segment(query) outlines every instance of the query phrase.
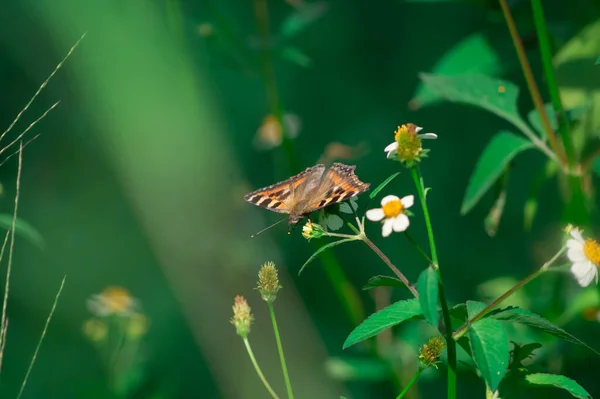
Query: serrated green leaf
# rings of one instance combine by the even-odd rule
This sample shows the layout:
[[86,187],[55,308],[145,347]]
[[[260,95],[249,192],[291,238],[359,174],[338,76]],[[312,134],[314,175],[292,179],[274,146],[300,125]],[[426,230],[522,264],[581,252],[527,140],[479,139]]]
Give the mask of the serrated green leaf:
[[392,374],[392,370],[389,363],[380,358],[354,357],[331,357],[325,363],[325,368],[330,376],[338,380],[345,381],[357,381],[380,382],[388,380]]
[[484,228],[487,234],[491,237],[496,235],[504,210],[506,203],[508,180],[511,168],[509,164],[501,175],[502,176],[496,180],[495,200],[488,214],[484,220]]
[[[485,34],[481,33],[476,33],[467,37],[458,43],[443,55],[432,69],[430,73],[444,75],[460,75],[470,73],[480,73],[489,76],[497,76],[501,71],[502,63],[494,47],[488,41]],[[440,101],[440,95],[422,83],[419,83],[415,94],[410,103],[413,109],[422,107],[432,105]]]
[[437,275],[434,269],[430,266],[421,273],[418,280],[417,285],[421,310],[426,320],[432,325],[437,328],[438,326],[438,312],[437,307],[439,288]]
[[370,193],[369,198],[372,199],[389,183],[396,177],[401,173],[397,172],[390,176],[376,188]]
[[352,198],[339,204],[339,212],[349,214],[353,214],[358,208],[358,197],[352,197]]
[[278,53],[281,58],[301,67],[308,68],[312,66],[313,62],[311,58],[298,48],[293,46],[284,46]]
[[406,288],[405,284],[400,280],[392,277],[386,276],[375,276],[370,278],[366,285],[361,289],[366,290],[372,289],[378,287],[391,287]]
[[499,131],[492,139],[483,152],[478,161],[474,171],[470,178],[464,199],[461,208],[461,214],[465,214],[471,210],[481,198],[489,189],[509,163],[516,155],[525,150],[532,148],[533,144],[529,141],[508,131]]
[[303,265],[299,271],[298,275],[300,275],[304,268],[311,262],[322,252],[330,248],[341,244],[347,242],[354,241],[357,239],[353,238],[347,238],[343,239],[340,239],[340,240],[329,243],[321,247],[310,256],[309,258]]
[[560,375],[556,375],[541,373],[536,373],[534,374],[529,374],[525,376],[525,380],[532,385],[543,386],[552,386],[563,389],[570,393],[573,397],[581,399],[592,399],[592,396],[582,387],[575,381],[567,377]]
[[[31,225],[25,221],[21,219],[17,218],[15,224],[15,233],[20,235],[31,242],[33,244],[40,248],[43,248],[45,244],[44,240],[41,234]],[[12,229],[12,225],[13,215],[5,214],[0,214],[0,227],[8,230]]]
[[370,316],[352,331],[346,340],[343,345],[343,349],[372,337],[387,329],[392,327],[400,323],[423,315],[422,314],[418,299],[410,299],[397,302],[389,306]]
[[525,309],[517,307],[508,307],[506,308],[493,310],[483,319],[490,318],[501,321],[506,321],[523,324],[535,328],[539,329],[547,333],[579,345],[588,349],[599,355],[600,353],[569,333],[540,316]]
[[[506,331],[503,325],[499,321],[487,318],[485,318],[469,325],[469,341],[474,361],[475,361],[482,376],[492,391],[496,391],[500,382],[506,373],[509,362],[509,343]],[[485,304],[468,300],[467,305],[468,318],[471,319],[485,308]]]
[[314,3],[305,3],[294,12],[287,17],[282,23],[280,31],[281,36],[288,39],[300,33],[313,23],[323,16],[327,10],[327,4],[324,2],[318,2]]

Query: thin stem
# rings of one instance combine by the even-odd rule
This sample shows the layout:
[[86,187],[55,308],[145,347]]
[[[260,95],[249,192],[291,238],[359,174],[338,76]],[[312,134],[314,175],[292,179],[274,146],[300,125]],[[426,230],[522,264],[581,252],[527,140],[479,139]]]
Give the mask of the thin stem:
[[331,237],[336,237],[350,239],[356,239],[356,236],[354,235],[345,234],[329,232],[324,232],[325,235]]
[[389,259],[366,235],[362,234],[358,237],[366,244],[381,258],[396,275],[406,286],[411,292],[415,298],[418,298],[418,293],[414,286],[410,282],[404,275]]
[[554,152],[558,157],[563,165],[567,167],[568,163],[564,148],[560,145],[552,128],[547,114],[544,107],[541,95],[538,88],[530,65],[526,56],[525,50],[517,30],[516,25],[505,0],[499,0],[500,4],[520,63],[531,96],[536,109],[540,117],[543,126],[546,131],[549,143]]
[[433,262],[431,259],[417,243],[407,230],[404,232],[405,236],[409,241],[424,258],[429,264],[432,264]]
[[452,335],[452,325],[441,274],[439,266],[432,225],[425,196],[425,185],[419,168],[416,166],[411,168],[411,171],[423,212],[429,240],[432,261],[431,264],[436,272],[438,280],[439,298],[442,311],[445,329],[444,333],[446,337],[448,354],[448,399],[455,399],[457,394],[457,376],[456,378],[457,362],[456,345]]
[[268,8],[266,0],[254,0],[254,5],[257,28],[261,39],[261,60],[262,74],[265,85],[265,89],[270,110],[277,120],[280,126],[282,137],[282,147],[286,153],[288,162],[290,169],[295,170],[296,161],[291,141],[288,134],[286,134],[287,127],[284,122],[283,117],[284,113],[279,94],[272,60],[270,47],[269,18]]
[[557,82],[554,68],[552,62],[552,53],[550,43],[550,39],[541,0],[532,0],[533,13],[542,59],[544,71],[548,87],[554,110],[559,120],[559,130],[562,138],[562,142],[566,152],[567,159],[571,165],[575,159],[573,159],[574,153],[573,144],[569,136],[569,123],[561,100],[559,88]]
[[16,399],[19,399],[22,395],[29,377],[32,370],[38,354],[42,343],[46,335],[48,327],[53,316],[60,296],[62,292],[66,278],[66,274],[62,280],[61,284],[55,297],[52,307],[48,316],[40,337],[25,376],[23,381],[19,392]]
[[280,359],[282,370],[284,377],[287,393],[289,399],[293,399],[294,398],[288,373],[279,332],[277,324],[273,305],[273,301],[267,301],[275,335],[277,346],[278,351]]
[[255,358],[247,338],[243,338],[243,340],[250,358],[253,365],[259,377],[270,394],[274,399],[279,399],[279,398],[267,381],[262,372]]
[[419,366],[419,368],[413,377],[402,391],[396,398],[396,399],[400,399],[404,397],[405,395],[416,381],[417,381],[422,371],[422,370]]
[[[0,322],[0,326],[2,326],[0,333],[2,340],[0,347],[2,350],[0,353],[0,366],[1,368],[3,357],[3,351],[6,341],[7,333],[6,335],[7,322],[7,307],[10,284],[10,280],[12,269],[12,262],[13,258],[16,224],[20,192],[20,182],[22,170],[23,156],[22,154],[23,144],[21,141],[18,159],[18,166],[16,182],[16,190],[11,228],[10,229],[10,240],[8,256],[8,261],[5,286],[2,307],[2,313]],[[2,253],[4,252],[4,246],[3,244]]]
[[468,323],[466,323],[459,328],[453,335],[453,339],[458,340],[467,333],[469,323],[470,325],[481,319],[489,313],[502,302],[523,287],[547,271],[552,264],[566,251],[566,247],[562,247],[556,254],[539,269],[534,272],[509,289],[487,306],[480,312],[471,318]]

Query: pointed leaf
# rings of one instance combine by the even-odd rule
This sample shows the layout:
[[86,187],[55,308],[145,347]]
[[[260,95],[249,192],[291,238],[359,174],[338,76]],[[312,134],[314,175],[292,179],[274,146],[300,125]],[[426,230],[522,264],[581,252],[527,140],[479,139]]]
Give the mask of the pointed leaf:
[[523,324],[538,329],[562,339],[566,340],[584,347],[599,355],[600,353],[569,333],[540,316],[522,308],[516,307],[506,307],[508,308],[499,309],[492,311],[487,317],[497,320],[506,321]]
[[347,242],[357,240],[354,238],[345,238],[347,239],[343,239],[329,243],[321,247],[316,251],[311,256],[303,265],[299,271],[298,275],[300,275],[304,268],[312,261],[322,252],[330,248],[341,244]]
[[[44,248],[44,239],[40,233],[31,225],[27,222],[21,219],[17,218],[15,225],[15,233],[20,235],[31,242],[33,244],[40,248]],[[13,215],[5,214],[0,214],[0,227],[8,230],[12,229],[12,225]]]
[[468,75],[464,74],[454,76],[436,75],[421,73],[419,76],[425,85],[434,92],[443,98],[451,102],[455,102],[474,106],[485,109],[510,122],[522,130],[526,130],[531,131],[519,114],[517,107],[517,100],[519,92],[519,87],[510,82],[497,79],[482,75]]
[[519,153],[534,146],[531,142],[512,133],[505,131],[501,131],[494,136],[480,157],[473,173],[471,176],[461,208],[461,214],[465,214],[471,210],[502,173],[512,159]]
[[[435,74],[446,75],[460,75],[468,73],[480,73],[489,76],[495,76],[501,72],[502,67],[502,63],[494,47],[489,42],[485,34],[478,32],[467,37],[459,42],[442,56],[430,72]],[[411,108],[415,109],[434,104],[440,101],[439,95],[427,87],[422,83],[420,83],[413,98],[410,103]],[[465,62],[465,60],[470,60],[473,62]]]
[[592,396],[582,387],[575,381],[567,377],[560,375],[556,375],[541,373],[533,373],[525,376],[526,381],[531,384],[539,386],[552,386],[563,389],[570,393],[573,397],[581,399],[592,399]]
[[[485,318],[469,325],[470,345],[473,357],[482,376],[492,391],[496,391],[500,382],[505,375],[509,361],[509,343],[506,331],[502,323],[489,318]],[[485,308],[485,304],[477,302],[469,301],[467,303],[468,318],[471,319]]]
[[410,299],[397,302],[373,314],[352,331],[346,340],[343,345],[343,349],[372,337],[387,329],[407,320],[422,316],[418,299]]
[[389,183],[396,177],[401,173],[397,172],[390,176],[376,188],[370,193],[369,198],[372,199]]
[[422,312],[428,322],[435,327],[438,327],[438,312],[437,308],[438,296],[438,278],[434,269],[430,266],[421,273],[418,280],[417,285],[419,296],[419,300]]
[[366,285],[361,289],[366,290],[372,289],[378,287],[391,287],[406,288],[405,284],[400,280],[392,277],[386,276],[375,276],[370,278]]

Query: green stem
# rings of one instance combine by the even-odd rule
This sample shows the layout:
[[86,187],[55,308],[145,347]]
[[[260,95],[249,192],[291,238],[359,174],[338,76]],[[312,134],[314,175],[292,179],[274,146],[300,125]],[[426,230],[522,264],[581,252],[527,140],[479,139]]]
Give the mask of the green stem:
[[259,377],[268,391],[274,399],[279,399],[279,398],[267,381],[262,372],[255,358],[247,338],[243,338],[243,340],[250,358],[253,365]]
[[541,0],[532,0],[532,4],[534,20],[543,63],[544,72],[553,106],[555,112],[559,120],[559,130],[562,138],[562,142],[566,152],[567,159],[572,167],[574,153],[573,144],[569,136],[569,125],[565,110],[564,110],[561,99],[554,68],[552,62],[552,53],[550,43],[550,39]]
[[361,240],[371,248],[390,268],[396,275],[406,286],[410,290],[414,297],[418,299],[418,293],[414,286],[410,282],[404,275],[389,259],[364,233],[358,236]]
[[277,346],[278,351],[280,359],[282,370],[284,377],[287,393],[289,399],[293,399],[294,398],[288,373],[279,332],[274,311],[273,302],[267,301],[275,335]]
[[439,296],[443,317],[445,329],[444,333],[446,337],[448,353],[448,399],[455,399],[457,394],[457,379],[456,375],[457,367],[456,343],[453,339],[452,332],[452,327],[449,310],[447,302],[438,260],[432,225],[425,196],[425,185],[419,168],[416,166],[411,168],[411,171],[423,212],[428,235],[432,262],[430,263],[436,272],[438,280]]
[[502,302],[514,293],[547,271],[552,264],[566,251],[566,247],[562,247],[556,254],[539,269],[519,282],[504,293],[487,306],[480,312],[471,318],[468,323],[466,323],[459,328],[453,335],[453,339],[458,340],[467,333],[469,323],[470,325],[481,319],[489,313]]
[[409,241],[424,258],[429,264],[432,264],[433,262],[431,259],[417,243],[407,230],[404,232],[405,236]]
[[536,109],[540,116],[543,127],[546,131],[548,140],[553,151],[558,157],[563,165],[567,167],[568,163],[564,148],[560,145],[552,128],[547,114],[544,107],[541,95],[538,88],[530,65],[526,56],[525,50],[517,30],[516,25],[505,0],[499,0],[518,58],[531,96]]
[[416,381],[419,377],[423,369],[419,368],[413,377],[402,391],[396,398],[396,399],[400,399],[404,397],[405,395]]

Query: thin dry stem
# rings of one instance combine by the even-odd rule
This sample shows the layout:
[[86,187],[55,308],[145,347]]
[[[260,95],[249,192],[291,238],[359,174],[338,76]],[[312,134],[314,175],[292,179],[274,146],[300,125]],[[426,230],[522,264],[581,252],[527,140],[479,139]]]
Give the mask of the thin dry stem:
[[22,132],[12,141],[6,146],[0,150],[0,154],[1,154],[6,150],[9,148],[18,141],[22,139],[25,134],[31,129],[40,121],[47,116],[48,113],[57,106],[60,102],[60,101],[55,103],[46,111],[38,118],[33,122]]
[[59,63],[48,77],[41,85],[33,96],[21,111],[20,111],[15,119],[4,132],[0,136],[0,141],[8,134],[20,119],[22,115],[26,112],[33,102],[41,92],[46,86],[50,80],[57,72],[63,65],[68,58],[83,39],[87,33],[84,33],[80,38],[70,49],[65,57]]
[[[2,327],[0,334],[3,338],[0,348],[4,348],[6,340],[6,321],[7,323],[6,313],[12,267],[12,263],[14,248],[14,241],[19,198],[20,192],[20,182],[22,170],[22,154],[23,144],[21,141],[18,161],[19,159],[17,173],[15,202],[12,223],[10,231],[10,242],[8,256],[8,261],[4,294],[2,309],[2,314],[0,324]],[[0,368],[2,364],[3,354],[3,349],[0,353]],[[4,245],[1,255],[4,253]]]

